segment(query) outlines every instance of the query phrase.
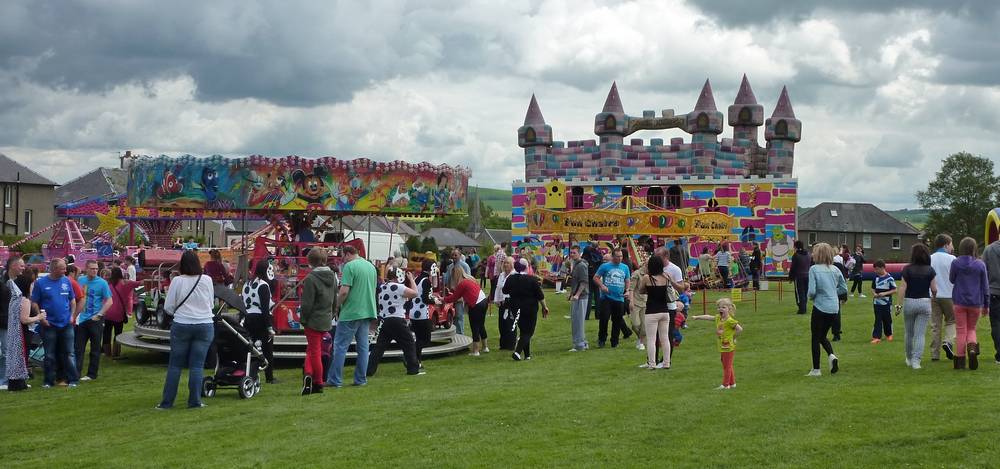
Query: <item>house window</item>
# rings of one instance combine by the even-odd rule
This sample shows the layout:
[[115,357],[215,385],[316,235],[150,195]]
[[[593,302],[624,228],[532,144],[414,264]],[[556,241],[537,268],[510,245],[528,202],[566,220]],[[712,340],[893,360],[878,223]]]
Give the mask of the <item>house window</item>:
[[864,234],[862,240],[862,248],[865,249],[870,249],[872,244],[871,234]]
[[838,215],[838,214],[837,210],[832,210],[831,208],[830,213],[831,217],[837,217]]
[[672,209],[677,209],[681,207],[682,195],[682,191],[680,186],[676,185],[672,185],[667,188],[665,203],[665,208]]
[[32,210],[24,210],[24,234],[27,235],[31,234],[33,231],[33,215]]
[[901,238],[897,236],[892,238],[892,248],[893,250],[897,250],[901,249]]
[[837,240],[838,246],[836,247],[842,246],[847,244],[847,239],[848,237],[846,233],[839,233],[838,236]]
[[620,208],[625,209],[629,208],[628,205],[628,197],[632,196],[633,192],[633,188],[630,186],[624,186],[621,190],[622,197],[620,203]]
[[810,246],[816,244],[817,242],[817,233],[811,231],[808,235],[808,242]]
[[654,186],[647,189],[646,196],[646,200],[647,204],[651,205],[658,208],[663,207],[664,203],[664,193],[662,187]]
[[571,208],[578,209],[583,208],[584,192],[583,187],[573,187],[571,190],[571,198],[570,202]]
[[13,189],[10,185],[5,185],[3,193],[4,205],[5,208],[10,208],[12,205],[13,193]]

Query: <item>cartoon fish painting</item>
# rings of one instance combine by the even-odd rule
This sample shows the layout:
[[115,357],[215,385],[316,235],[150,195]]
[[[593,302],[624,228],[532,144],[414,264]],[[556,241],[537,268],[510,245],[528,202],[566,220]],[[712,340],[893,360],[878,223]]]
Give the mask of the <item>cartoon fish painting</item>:
[[157,197],[161,199],[176,197],[183,191],[183,181],[179,178],[171,171],[166,170],[161,185],[157,188],[156,193]]

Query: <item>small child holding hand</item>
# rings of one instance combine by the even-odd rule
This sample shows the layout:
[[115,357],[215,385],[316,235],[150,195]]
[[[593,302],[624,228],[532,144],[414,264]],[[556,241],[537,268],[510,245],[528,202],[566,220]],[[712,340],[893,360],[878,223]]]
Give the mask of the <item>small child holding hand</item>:
[[714,320],[715,324],[719,350],[723,367],[723,383],[717,389],[730,389],[735,387],[735,377],[733,367],[733,363],[736,346],[735,337],[744,330],[734,316],[736,307],[730,298],[722,298],[717,301],[718,314],[714,316],[710,315],[694,315],[689,318],[696,320]]
[[875,320],[874,323],[871,344],[880,344],[883,333],[888,341],[893,341],[892,321],[891,308],[892,310],[893,296],[897,291],[897,287],[894,278],[886,272],[886,266],[884,260],[878,259],[873,265],[875,272],[875,277],[872,284],[873,296],[873,304]]

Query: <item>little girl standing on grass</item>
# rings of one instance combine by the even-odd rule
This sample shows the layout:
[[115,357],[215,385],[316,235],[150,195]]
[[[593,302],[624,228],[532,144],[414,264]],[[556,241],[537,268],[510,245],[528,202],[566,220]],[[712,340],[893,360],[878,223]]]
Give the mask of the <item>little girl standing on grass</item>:
[[742,327],[733,315],[736,309],[731,299],[727,298],[722,298],[717,301],[718,316],[700,315],[690,316],[695,320],[714,320],[715,324],[719,350],[723,367],[723,383],[717,389],[730,389],[735,387],[735,377],[733,367],[734,353],[736,348],[735,337],[744,331]]

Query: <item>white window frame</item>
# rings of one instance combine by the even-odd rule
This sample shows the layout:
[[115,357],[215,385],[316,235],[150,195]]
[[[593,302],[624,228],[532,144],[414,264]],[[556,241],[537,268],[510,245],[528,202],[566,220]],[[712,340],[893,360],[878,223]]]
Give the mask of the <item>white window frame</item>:
[[33,217],[33,210],[27,208],[24,212],[24,235],[29,235],[32,233]]
[[810,246],[816,244],[817,242],[818,236],[816,232],[809,232],[808,235],[808,243]]
[[848,244],[847,243],[848,236],[847,233],[838,233],[837,240],[837,245],[838,251],[840,246]]
[[863,234],[862,241],[862,248],[865,249],[871,249],[872,243],[872,238],[870,234]]
[[897,236],[896,236],[892,238],[892,249],[895,250],[901,250],[901,237]]
[[4,199],[4,207],[9,209],[12,205],[13,199],[13,188],[9,185],[4,185],[3,195]]

